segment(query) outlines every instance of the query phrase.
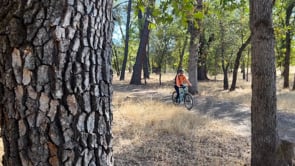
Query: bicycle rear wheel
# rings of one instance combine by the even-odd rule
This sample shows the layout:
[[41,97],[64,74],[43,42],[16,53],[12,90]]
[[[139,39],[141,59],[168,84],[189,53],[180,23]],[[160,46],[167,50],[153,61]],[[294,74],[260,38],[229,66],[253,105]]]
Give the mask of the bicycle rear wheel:
[[179,102],[177,102],[176,97],[177,96],[177,92],[175,90],[172,94],[172,102],[175,104],[179,104]]
[[194,105],[193,100],[193,98],[191,94],[187,93],[186,95],[185,93],[184,99],[184,103],[185,107],[189,110],[193,108],[193,103]]

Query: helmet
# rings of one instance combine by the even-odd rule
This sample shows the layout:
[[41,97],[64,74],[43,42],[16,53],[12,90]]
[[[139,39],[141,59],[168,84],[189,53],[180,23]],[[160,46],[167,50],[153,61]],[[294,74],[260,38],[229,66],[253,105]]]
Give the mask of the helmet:
[[178,69],[177,73],[180,74],[178,73],[183,73],[184,72],[183,69]]

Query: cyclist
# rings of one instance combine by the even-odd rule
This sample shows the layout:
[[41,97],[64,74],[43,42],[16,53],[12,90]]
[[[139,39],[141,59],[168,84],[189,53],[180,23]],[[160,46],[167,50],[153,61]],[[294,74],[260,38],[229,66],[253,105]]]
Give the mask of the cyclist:
[[191,85],[191,84],[189,80],[185,77],[184,72],[182,69],[179,69],[177,72],[177,74],[175,78],[175,83],[174,87],[177,93],[176,100],[178,103],[179,99],[179,88],[183,87],[184,85],[182,84],[187,83],[190,87]]

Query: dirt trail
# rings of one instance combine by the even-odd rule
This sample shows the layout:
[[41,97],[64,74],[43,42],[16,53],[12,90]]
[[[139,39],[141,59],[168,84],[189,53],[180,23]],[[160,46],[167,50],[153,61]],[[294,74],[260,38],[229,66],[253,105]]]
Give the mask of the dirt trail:
[[[222,119],[231,122],[236,133],[246,136],[251,136],[251,122],[250,118],[251,116],[250,111],[250,107],[245,105],[238,104],[230,101],[218,101],[211,97],[205,97],[195,97],[195,110],[214,118],[218,119]],[[295,143],[295,114],[284,112],[279,110],[277,114],[278,124],[278,131],[280,139],[288,140]]]
[[[250,137],[251,133],[250,107],[249,106],[236,103],[229,101],[220,101],[211,96],[194,96],[194,108],[190,111],[195,111],[200,112],[205,115],[217,119],[221,119],[229,122],[232,124],[232,128],[236,134],[243,136]],[[277,114],[278,124],[278,131],[280,139],[288,140],[295,143],[295,114],[291,113],[284,112],[279,110]],[[134,97],[137,99],[142,99],[161,100],[168,103],[171,103],[171,94],[165,94],[157,90],[151,89],[133,89],[131,88],[129,92],[130,97]]]

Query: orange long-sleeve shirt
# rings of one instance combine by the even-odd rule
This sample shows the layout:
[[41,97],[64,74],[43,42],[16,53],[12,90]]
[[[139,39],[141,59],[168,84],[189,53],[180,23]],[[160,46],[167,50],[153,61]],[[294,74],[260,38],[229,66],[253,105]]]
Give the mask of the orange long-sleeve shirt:
[[185,77],[186,76],[182,74],[178,74],[176,77],[176,86],[180,87],[182,84],[186,83],[190,85],[191,85],[190,81]]

